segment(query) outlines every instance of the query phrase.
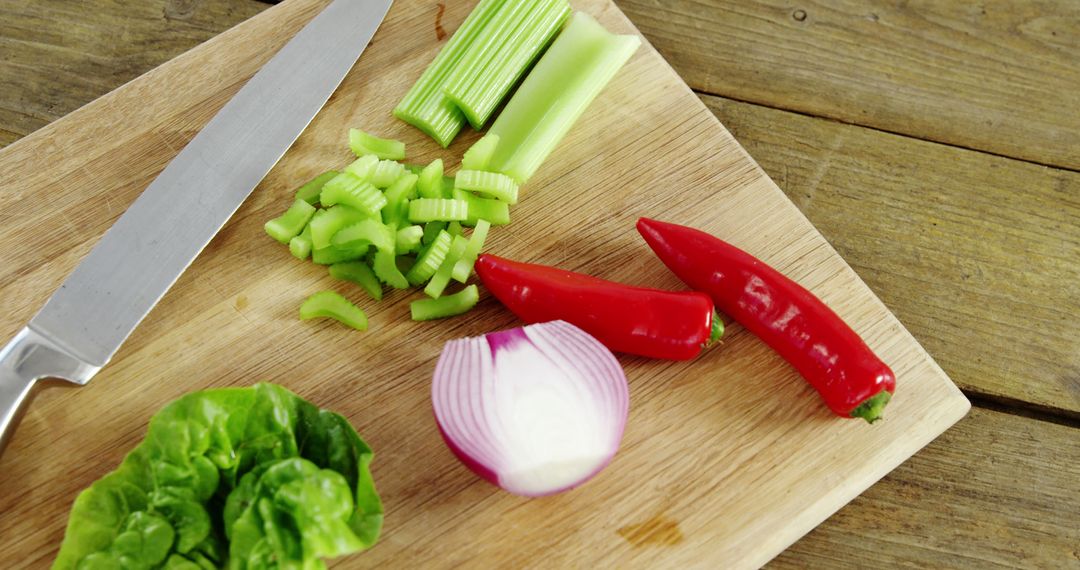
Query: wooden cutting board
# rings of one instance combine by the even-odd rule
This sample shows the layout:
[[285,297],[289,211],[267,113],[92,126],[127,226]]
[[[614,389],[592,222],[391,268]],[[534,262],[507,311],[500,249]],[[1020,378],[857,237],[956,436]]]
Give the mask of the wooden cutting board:
[[[651,253],[633,228],[642,214],[702,228],[757,255],[817,293],[854,327],[898,374],[898,390],[884,420],[874,425],[836,418],[791,368],[752,335],[732,323],[723,342],[693,361],[675,363],[620,356],[631,386],[631,411],[622,449],[610,467],[582,488],[554,497],[531,501],[498,491],[463,468],[443,445],[430,412],[429,389],[433,368],[444,341],[519,324],[488,295],[465,317],[423,324],[409,321],[408,303],[418,292],[395,292],[376,304],[357,289],[330,279],[323,268],[297,261],[262,232],[262,223],[285,209],[297,184],[349,160],[345,130],[354,126],[407,141],[411,160],[422,163],[439,156],[454,164],[476,135],[463,136],[446,152],[389,112],[440,46],[437,29],[455,30],[474,2],[449,2],[440,22],[436,0],[398,0],[372,43],[327,107],[89,387],[41,389],[0,463],[0,568],[41,567],[53,558],[63,535],[68,509],[78,492],[113,468],[143,436],[149,417],[165,403],[191,390],[272,380],[348,417],[377,453],[373,471],[388,512],[382,540],[372,550],[337,561],[340,567],[751,567],[763,564],[960,419],[970,405],[935,363],[652,48],[646,44],[595,102],[524,191],[510,226],[494,231],[487,251],[645,286],[684,288]],[[0,337],[9,338],[26,322],[124,209],[237,89],[327,1],[288,0],[0,152]],[[368,310],[372,329],[362,334],[331,323],[298,321],[300,300],[325,287],[341,291]],[[618,32],[638,33],[610,0],[579,0],[574,5]]]

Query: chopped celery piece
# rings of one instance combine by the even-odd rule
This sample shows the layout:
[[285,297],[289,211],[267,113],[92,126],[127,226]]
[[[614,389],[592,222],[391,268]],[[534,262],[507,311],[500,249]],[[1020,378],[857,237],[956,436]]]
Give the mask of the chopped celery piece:
[[409,221],[415,223],[421,223],[435,221],[458,221],[468,219],[468,204],[465,200],[445,199],[431,199],[421,198],[410,201],[408,215]]
[[395,239],[395,251],[399,253],[413,252],[419,250],[424,231],[422,227],[418,225],[411,225],[400,229],[396,232]]
[[310,255],[312,250],[311,233],[311,227],[309,223],[300,234],[292,238],[289,243],[290,253],[299,259],[304,260]]
[[429,222],[424,225],[424,233],[421,241],[423,245],[429,245],[438,235],[441,232],[448,226],[447,222],[439,221],[432,222]]
[[378,157],[374,155],[366,155],[358,158],[345,168],[345,171],[350,173],[364,181],[369,181],[371,178],[379,161]]
[[442,179],[444,170],[443,161],[437,158],[424,168],[419,175],[418,184],[419,193],[421,197],[433,199],[443,198],[448,197],[443,194],[442,187]]
[[351,282],[359,286],[371,297],[378,302],[383,297],[382,286],[372,269],[365,263],[361,261],[349,261],[330,265],[329,269],[329,273],[333,278]]
[[468,216],[461,224],[469,226],[475,226],[479,220],[487,220],[492,225],[505,225],[509,223],[509,207],[507,203],[492,199],[480,198],[468,192],[456,188],[453,192],[453,198],[468,202]]
[[369,215],[359,210],[343,205],[336,205],[326,210],[319,210],[310,220],[313,249],[317,250],[326,248],[330,246],[332,237],[343,228],[369,218]]
[[405,172],[405,168],[401,163],[390,160],[381,160],[375,167],[371,176],[370,182],[375,186],[379,188],[386,188],[390,186],[402,176]]
[[323,188],[320,198],[322,205],[326,207],[342,204],[362,211],[372,215],[378,214],[387,202],[386,197],[375,186],[348,172],[343,172],[327,183]]
[[288,244],[292,238],[300,234],[316,212],[316,208],[302,199],[297,199],[283,215],[264,224],[265,231],[273,238],[283,244]]
[[484,172],[476,170],[460,170],[455,177],[455,188],[474,192],[494,198],[512,205],[516,204],[518,200],[518,186],[513,179],[506,175],[490,172]]
[[483,33],[494,16],[508,0],[481,0],[392,112],[400,119],[418,128],[433,138],[443,147],[447,147],[464,125],[465,119],[462,113],[444,94],[443,89],[446,78],[463,57],[472,43]]
[[367,155],[373,155],[381,159],[401,160],[405,158],[406,147],[403,142],[391,139],[386,139],[374,136],[359,129],[349,129],[349,145],[354,154],[359,157]]
[[410,303],[411,316],[414,321],[422,321],[448,317],[462,314],[473,308],[479,302],[478,287],[474,284],[466,287],[457,293],[434,299],[421,299]]
[[412,173],[404,173],[384,192],[387,202],[382,212],[383,221],[388,224],[400,223],[406,219],[408,211],[408,202],[416,197],[418,176]]
[[509,175],[521,184],[529,179],[589,105],[640,45],[638,36],[612,34],[588,15],[578,11],[531,71],[490,128],[489,133],[500,136],[500,142],[489,164],[489,170]]
[[498,135],[487,134],[475,143],[464,153],[460,166],[461,170],[486,170],[493,154],[498,145],[499,139]]
[[414,265],[417,257],[408,255],[398,255],[395,260],[395,264],[398,270],[405,276],[409,272]]
[[307,298],[300,307],[300,318],[304,320],[316,318],[330,318],[357,330],[363,331],[367,329],[367,319],[364,312],[341,295],[333,291],[320,291]]
[[456,236],[453,240],[450,249],[442,263],[428,282],[424,290],[425,293],[434,298],[439,298],[451,279],[453,269],[457,262],[461,257],[464,251],[467,246],[468,240],[462,236]]
[[451,237],[455,237],[463,234],[463,229],[460,222],[455,221],[449,223],[446,229],[447,233],[451,235]]
[[489,222],[485,220],[478,220],[477,224],[469,238],[469,241],[459,261],[455,265],[452,272],[452,278],[462,283],[466,282],[472,270],[478,256],[481,251],[491,226]]
[[396,289],[404,289],[408,287],[409,283],[397,266],[394,253],[381,251],[377,251],[374,257],[373,268],[376,275],[381,281]]
[[479,129],[486,123],[498,106],[559,30],[572,11],[566,0],[542,0],[531,2],[523,2],[527,11],[521,15],[513,25],[504,29],[504,41],[476,69],[466,70],[459,66],[447,81],[444,92],[447,96],[462,112],[473,127]]
[[313,205],[319,201],[321,192],[324,185],[340,173],[332,170],[323,173],[316,177],[299,188],[296,192],[295,199],[303,200]]
[[368,252],[368,247],[366,244],[355,248],[344,249],[331,246],[312,250],[311,254],[313,263],[320,265],[329,265],[342,262],[361,259]]
[[334,234],[331,241],[333,247],[350,250],[368,244],[381,251],[394,251],[394,234],[384,224],[372,219],[366,219],[347,226]]
[[451,246],[452,238],[446,231],[441,231],[436,238],[420,255],[415,263],[406,275],[406,279],[414,286],[422,285],[432,277],[446,258]]

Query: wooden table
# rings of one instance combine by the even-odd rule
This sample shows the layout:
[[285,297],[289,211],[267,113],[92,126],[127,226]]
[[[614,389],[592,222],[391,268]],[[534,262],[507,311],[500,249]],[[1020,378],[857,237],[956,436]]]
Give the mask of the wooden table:
[[[619,0],[620,6],[723,122],[967,394],[975,406],[970,416],[772,562],[773,567],[1080,567],[1080,309],[1080,5],[1071,0],[947,2],[736,0]],[[254,0],[142,0],[138,2],[7,0],[0,4],[0,146],[6,145],[267,7]]]

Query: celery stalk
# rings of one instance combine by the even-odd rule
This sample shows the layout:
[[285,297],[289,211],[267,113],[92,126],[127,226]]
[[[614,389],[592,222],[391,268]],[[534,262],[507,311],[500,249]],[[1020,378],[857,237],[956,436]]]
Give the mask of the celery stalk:
[[330,170],[321,174],[302,186],[296,192],[295,199],[303,200],[313,205],[319,201],[321,192],[324,185],[339,174],[337,171]]
[[451,279],[454,267],[461,258],[468,244],[468,240],[462,236],[455,236],[453,241],[443,261],[428,282],[424,290],[426,294],[433,298],[439,298],[442,294]]
[[449,197],[443,195],[442,188],[442,181],[444,169],[443,160],[437,159],[422,169],[423,170],[419,173],[418,186],[420,197],[435,199]]
[[269,235],[282,244],[287,244],[302,232],[316,212],[316,208],[302,199],[296,199],[291,207],[281,216],[265,223],[264,228]]
[[578,12],[532,70],[491,127],[488,133],[500,136],[500,141],[488,169],[508,175],[521,184],[531,177],[580,116],[640,45],[638,36],[612,34],[588,15]]
[[505,175],[492,172],[485,172],[477,170],[460,170],[455,177],[455,188],[485,195],[513,205],[517,203],[519,188],[512,178]]
[[418,128],[433,138],[443,147],[447,147],[464,125],[465,119],[462,113],[444,94],[443,87],[447,76],[463,57],[471,44],[482,34],[494,16],[508,0],[481,0],[396,107],[393,112],[396,117]]
[[410,303],[411,316],[414,321],[423,321],[459,315],[473,308],[478,303],[479,297],[477,285],[469,285],[457,293],[434,299],[421,299]]
[[370,296],[376,301],[381,300],[383,295],[381,284],[371,268],[366,263],[359,261],[352,261],[332,264],[329,268],[329,273],[333,278],[354,283],[361,287]]
[[475,143],[464,153],[461,161],[460,170],[474,170],[485,171],[488,167],[491,157],[498,145],[500,138],[496,135],[487,134],[480,139]]
[[349,129],[349,146],[356,156],[374,155],[381,159],[403,160],[405,156],[406,149],[404,143],[396,140],[377,137],[359,129]]
[[331,291],[321,291],[311,296],[302,304],[299,312],[301,319],[330,318],[357,330],[364,331],[368,325],[365,313],[338,293]]

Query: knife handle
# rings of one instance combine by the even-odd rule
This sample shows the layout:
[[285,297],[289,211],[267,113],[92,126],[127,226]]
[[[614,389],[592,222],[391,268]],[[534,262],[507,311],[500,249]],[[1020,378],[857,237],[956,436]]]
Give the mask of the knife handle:
[[36,381],[45,378],[57,378],[84,385],[101,367],[89,365],[27,326],[20,331],[9,343],[0,350],[0,453],[2,453],[13,432],[21,411]]

